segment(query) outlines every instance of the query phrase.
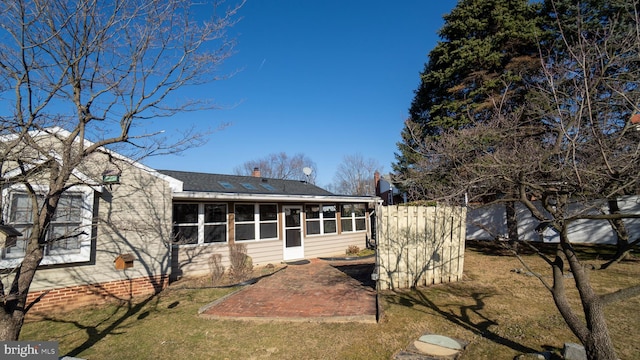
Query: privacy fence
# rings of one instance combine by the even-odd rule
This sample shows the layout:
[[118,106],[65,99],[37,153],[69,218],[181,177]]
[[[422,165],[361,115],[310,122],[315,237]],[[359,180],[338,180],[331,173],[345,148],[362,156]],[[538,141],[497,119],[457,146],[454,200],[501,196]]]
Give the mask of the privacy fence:
[[441,206],[430,207],[418,206],[377,206],[377,262],[378,286],[379,290],[409,288],[441,283],[458,281],[462,278],[464,257],[465,231],[466,208]]

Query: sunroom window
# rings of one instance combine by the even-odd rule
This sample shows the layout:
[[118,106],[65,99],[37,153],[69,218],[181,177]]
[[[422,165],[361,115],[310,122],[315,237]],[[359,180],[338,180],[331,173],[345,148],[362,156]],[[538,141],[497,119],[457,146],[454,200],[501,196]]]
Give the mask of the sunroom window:
[[337,232],[336,219],[336,204],[310,204],[305,206],[306,224],[306,235],[332,234]]
[[201,203],[186,203],[184,204],[173,204],[173,239],[176,244],[195,244],[225,242],[227,241],[227,204]]
[[256,239],[255,232],[256,225],[255,220],[256,217],[254,204],[235,204],[235,239],[239,241],[246,240],[252,240]]
[[342,232],[347,232],[362,231],[366,230],[366,211],[365,204],[343,204],[341,210],[341,218]]
[[227,232],[227,208],[226,204],[204,204],[204,243],[222,242],[226,242]]
[[277,223],[278,209],[276,204],[235,204],[235,239],[239,241],[252,240],[257,240],[278,239],[278,228]]
[[182,244],[198,244],[198,228],[199,204],[173,204],[173,237],[175,243]]

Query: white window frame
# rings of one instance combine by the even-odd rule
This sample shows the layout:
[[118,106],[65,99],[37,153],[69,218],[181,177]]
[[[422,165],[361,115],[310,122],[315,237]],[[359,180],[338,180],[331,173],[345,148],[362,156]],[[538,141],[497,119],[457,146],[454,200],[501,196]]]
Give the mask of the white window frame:
[[[279,213],[280,213],[277,203],[236,203],[234,206],[234,215],[235,213],[235,209],[237,205],[246,206],[253,206],[254,212],[254,217],[252,221],[238,221],[236,215],[234,223],[234,232],[235,240],[239,242],[252,242],[263,241],[278,240],[280,231],[278,224]],[[254,227],[254,239],[238,239],[237,234],[237,225],[247,225],[252,223]],[[260,217],[260,206],[267,206],[267,205],[276,207],[276,220],[262,220]],[[263,224],[276,224],[276,236],[268,238],[262,238],[260,226]]]
[[[224,244],[228,243],[229,231],[228,220],[229,216],[228,208],[228,204],[224,203],[203,203],[199,209],[199,213],[201,209],[202,224],[203,224],[201,228],[198,228],[198,243],[207,244]],[[216,221],[210,222],[206,222],[206,213],[205,208],[207,205],[224,206],[225,215],[224,218],[224,222]],[[224,225],[224,240],[220,241],[206,242],[205,235],[205,226],[222,226]]]
[[[304,209],[305,213],[305,235],[311,237],[315,236],[330,235],[338,234],[338,222],[337,216],[339,208],[337,204],[333,203],[310,203],[305,205]],[[307,206],[319,206],[319,218],[310,218],[306,216],[307,212]],[[316,234],[311,234],[308,232],[308,228],[307,224],[310,222],[318,222],[319,224],[320,232]],[[324,206],[334,206],[334,218],[324,218]],[[335,225],[335,231],[331,232],[325,232],[325,221],[333,221]]]
[[[203,203],[181,202],[174,202],[172,205],[172,212],[173,210],[173,205],[197,205],[197,213],[196,222],[189,222],[179,223],[173,222],[172,227],[172,236],[175,234],[173,228],[176,227],[197,227],[197,243],[190,243],[180,244],[179,242],[175,243],[180,246],[193,246],[204,245],[227,244],[228,242],[229,217],[228,204],[224,203]],[[205,205],[211,205],[224,206],[225,210],[225,222],[206,222]],[[216,225],[225,225],[225,234],[224,241],[212,242],[205,242],[205,226],[213,226]]]
[[[342,204],[340,213],[341,215],[341,233],[363,232],[367,231],[367,216],[366,205],[359,203],[350,203],[348,204]],[[362,216],[356,216],[355,211],[351,210],[350,216],[344,216],[342,211],[345,206],[352,207],[360,206],[364,207],[364,211]],[[356,229],[357,220],[364,220],[364,229]],[[344,221],[348,221],[351,220],[351,230],[345,230],[343,224]]]
[[[91,260],[92,227],[94,196],[95,190],[88,186],[78,185],[64,192],[62,196],[74,194],[73,195],[81,195],[80,222],[78,227],[74,229],[74,233],[77,233],[78,248],[68,252],[64,250],[56,249],[50,249],[48,244],[40,265],[52,265],[88,262]],[[11,225],[11,208],[12,194],[27,193],[25,185],[14,185],[2,190],[4,208],[3,211],[4,217],[3,219],[6,224]],[[22,261],[24,254],[16,256],[4,257],[0,258],[0,268],[12,268],[18,266]],[[37,194],[46,194],[49,187],[36,185],[32,187]],[[25,234],[18,241],[26,241]]]

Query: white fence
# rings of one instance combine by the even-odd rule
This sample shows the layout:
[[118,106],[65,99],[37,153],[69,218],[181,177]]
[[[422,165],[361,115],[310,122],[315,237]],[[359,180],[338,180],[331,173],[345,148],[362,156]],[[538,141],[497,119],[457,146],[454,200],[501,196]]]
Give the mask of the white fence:
[[378,285],[379,290],[409,288],[460,280],[463,274],[466,208],[438,206],[434,207],[408,206],[377,206],[377,263]]
[[[504,204],[495,204],[467,210],[466,238],[476,240],[492,240],[498,236],[507,237],[506,213]],[[571,242],[576,243],[601,244],[615,244],[617,239],[614,231],[606,220],[581,220],[571,223],[568,229],[568,236]],[[540,224],[522,204],[516,203],[516,209],[519,239],[530,241],[559,242],[558,234],[550,229],[540,233],[534,230]],[[582,213],[593,215],[608,211],[605,201],[595,201],[587,206],[583,204],[574,204],[570,207],[571,215]],[[631,214],[640,214],[640,196],[626,196],[618,199],[619,205],[622,213]],[[640,233],[640,218],[626,218],[624,222],[632,239],[636,238]]]

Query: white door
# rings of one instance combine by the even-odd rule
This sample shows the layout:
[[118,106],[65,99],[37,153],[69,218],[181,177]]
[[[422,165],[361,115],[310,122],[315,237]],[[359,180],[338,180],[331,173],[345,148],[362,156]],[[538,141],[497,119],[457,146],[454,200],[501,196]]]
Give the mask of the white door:
[[284,243],[283,260],[289,260],[304,259],[304,246],[302,226],[302,206],[284,206],[283,210],[285,214],[284,239]]

